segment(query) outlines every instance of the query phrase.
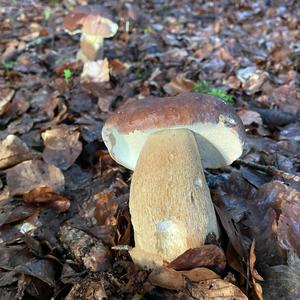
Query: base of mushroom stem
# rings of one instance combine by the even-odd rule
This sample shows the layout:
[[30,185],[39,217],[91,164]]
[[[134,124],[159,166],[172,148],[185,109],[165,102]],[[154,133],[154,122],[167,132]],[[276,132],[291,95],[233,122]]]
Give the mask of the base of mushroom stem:
[[164,262],[162,258],[158,255],[153,253],[147,252],[141,249],[135,247],[129,251],[129,253],[135,265],[136,265],[144,269],[152,270],[159,266],[162,266]]
[[[170,261],[166,261],[159,255],[154,253],[148,252],[137,247],[135,247],[130,249],[124,249],[128,251],[135,265],[147,270],[153,270],[166,264],[172,262]],[[210,244],[218,244],[220,241],[216,236],[214,233],[209,233],[206,238],[206,242]],[[187,248],[183,253],[181,253],[176,257],[173,260],[188,250]]]

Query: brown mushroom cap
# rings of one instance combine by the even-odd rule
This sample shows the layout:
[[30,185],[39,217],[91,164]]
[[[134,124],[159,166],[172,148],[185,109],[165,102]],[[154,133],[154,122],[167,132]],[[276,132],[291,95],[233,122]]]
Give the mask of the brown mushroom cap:
[[77,33],[82,32],[88,35],[99,35],[105,38],[113,36],[116,32],[118,28],[117,24],[113,22],[113,17],[107,9],[100,5],[88,5],[84,6],[79,6],[72,10],[64,19],[64,28],[68,33],[73,34]]
[[162,130],[184,128],[188,129],[194,132],[202,160],[203,167],[212,168],[218,168],[230,164],[242,154],[243,146],[245,135],[242,123],[232,107],[228,105],[218,97],[210,95],[194,93],[183,93],[178,96],[161,98],[149,97],[142,100],[137,100],[121,107],[119,111],[106,121],[102,131],[102,137],[112,157],[121,164],[130,169],[134,169],[140,152],[148,136]]

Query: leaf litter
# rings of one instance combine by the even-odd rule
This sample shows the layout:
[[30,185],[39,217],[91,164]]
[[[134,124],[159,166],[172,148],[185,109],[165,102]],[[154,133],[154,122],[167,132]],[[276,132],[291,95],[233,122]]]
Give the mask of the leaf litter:
[[[129,299],[133,298],[162,299],[299,299],[300,214],[299,183],[299,121],[300,115],[299,72],[299,29],[300,7],[297,1],[287,1],[275,4],[269,1],[236,3],[207,1],[173,1],[169,4],[158,1],[123,2],[115,1],[97,1],[113,13],[119,25],[118,35],[104,43],[105,68],[97,71],[98,81],[110,79],[109,83],[82,82],[83,65],[75,60],[79,45],[79,37],[65,34],[63,28],[63,18],[73,7],[96,1],[63,1],[63,6],[53,2],[8,2],[1,11],[0,70],[0,213],[1,299]],[[246,128],[247,140],[244,156],[230,167],[215,171],[207,170],[206,174],[223,232],[223,238],[218,245],[208,244],[198,249],[191,249],[173,261],[152,272],[137,269],[130,260],[127,250],[134,245],[128,203],[130,172],[119,166],[109,156],[102,141],[101,129],[106,119],[125,102],[151,95],[160,96],[177,94],[183,91],[190,91],[205,85],[216,93],[231,98]]]

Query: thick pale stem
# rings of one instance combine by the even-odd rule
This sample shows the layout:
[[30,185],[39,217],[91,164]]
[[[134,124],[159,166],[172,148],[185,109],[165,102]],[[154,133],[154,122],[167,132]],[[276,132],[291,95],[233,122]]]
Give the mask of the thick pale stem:
[[95,61],[103,58],[103,37],[84,34],[82,34],[80,41],[80,50],[77,54],[77,59],[81,60],[82,62]]
[[208,234],[213,232],[218,238],[219,232],[214,209],[203,171],[200,156],[193,132],[186,129],[177,130],[166,130],[150,136],[143,148],[133,175],[129,201],[131,217],[134,229],[135,247],[130,253],[135,263],[150,268],[160,264],[165,260],[170,261],[190,248],[202,246]]

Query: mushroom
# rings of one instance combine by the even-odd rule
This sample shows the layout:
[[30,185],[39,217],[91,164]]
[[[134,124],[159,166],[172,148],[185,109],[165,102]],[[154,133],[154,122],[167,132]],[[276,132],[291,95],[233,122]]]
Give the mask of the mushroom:
[[100,5],[88,5],[77,7],[68,14],[64,19],[64,27],[65,31],[72,35],[79,33],[82,33],[80,43],[81,48],[76,57],[84,62],[97,60],[102,58],[102,47],[104,38],[109,38],[115,35],[118,29],[118,25],[114,22],[113,22],[111,14],[104,7]]
[[123,107],[106,121],[102,131],[102,136],[112,158],[122,165],[134,171],[131,184],[129,205],[134,232],[135,246],[129,253],[135,263],[144,267],[151,268],[162,264],[164,260],[171,261],[190,248],[198,247],[204,244],[208,234],[212,233],[219,238],[219,230],[213,205],[205,178],[203,168],[219,168],[230,164],[241,155],[243,150],[244,133],[243,124],[232,108],[216,96],[192,93],[183,93],[178,96],[161,98],[151,97],[129,103]]

